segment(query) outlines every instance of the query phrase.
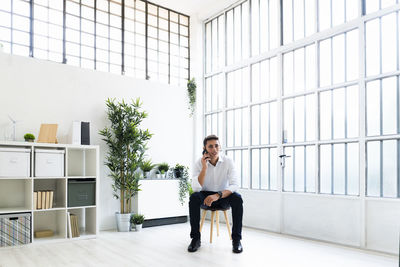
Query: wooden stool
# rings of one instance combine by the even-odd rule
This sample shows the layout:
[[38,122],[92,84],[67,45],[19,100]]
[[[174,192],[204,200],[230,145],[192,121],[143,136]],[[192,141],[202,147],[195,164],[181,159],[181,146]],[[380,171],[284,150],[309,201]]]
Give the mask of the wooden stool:
[[230,208],[229,206],[225,207],[210,207],[205,205],[201,205],[202,212],[202,216],[200,226],[200,234],[205,220],[207,210],[211,210],[211,218],[210,237],[210,243],[212,243],[213,232],[214,218],[215,218],[217,229],[217,236],[219,236],[219,215],[218,211],[223,211],[227,227],[230,240],[232,240],[231,233],[230,225],[228,217],[227,212]]

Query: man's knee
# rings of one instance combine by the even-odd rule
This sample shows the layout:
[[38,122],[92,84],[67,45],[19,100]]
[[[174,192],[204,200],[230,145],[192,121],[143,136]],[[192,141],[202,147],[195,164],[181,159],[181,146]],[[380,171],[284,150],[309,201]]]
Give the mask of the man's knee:
[[192,193],[189,200],[189,204],[201,203],[202,196],[201,192],[195,192],[193,193]]
[[240,194],[236,192],[233,192],[230,196],[230,201],[231,205],[241,205],[243,204],[243,200]]

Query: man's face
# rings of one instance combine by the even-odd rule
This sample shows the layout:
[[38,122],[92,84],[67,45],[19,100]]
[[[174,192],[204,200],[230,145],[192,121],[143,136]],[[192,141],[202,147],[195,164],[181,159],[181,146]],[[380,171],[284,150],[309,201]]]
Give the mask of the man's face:
[[208,140],[206,144],[206,149],[211,159],[214,159],[218,157],[219,155],[220,148],[219,141],[217,140]]

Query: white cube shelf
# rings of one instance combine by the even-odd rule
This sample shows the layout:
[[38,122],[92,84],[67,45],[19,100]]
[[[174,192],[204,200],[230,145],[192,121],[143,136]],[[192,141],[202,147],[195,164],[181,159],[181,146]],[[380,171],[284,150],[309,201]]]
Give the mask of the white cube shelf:
[[[98,187],[99,159],[99,146],[91,145],[48,144],[42,143],[16,142],[9,142],[1,141],[0,146],[0,215],[22,212],[26,212],[32,214],[32,225],[31,230],[32,242],[51,240],[68,240],[67,230],[68,226],[67,213],[71,212],[77,215],[82,233],[80,238],[94,238],[98,233],[98,215],[99,191]],[[67,180],[73,178],[89,178],[96,180],[96,196],[95,205],[70,208],[67,207]],[[49,209],[34,209],[34,191],[53,191],[53,207]],[[49,238],[34,238],[34,231],[52,230],[55,235]]]

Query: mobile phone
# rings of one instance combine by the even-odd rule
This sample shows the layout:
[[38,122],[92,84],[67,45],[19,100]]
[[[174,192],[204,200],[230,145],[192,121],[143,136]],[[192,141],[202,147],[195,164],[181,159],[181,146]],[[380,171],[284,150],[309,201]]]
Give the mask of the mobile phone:
[[203,155],[207,153],[208,153],[206,149],[203,149],[202,155],[203,153]]

